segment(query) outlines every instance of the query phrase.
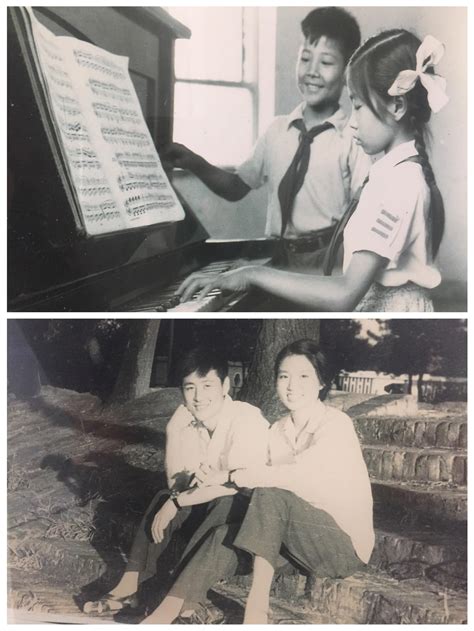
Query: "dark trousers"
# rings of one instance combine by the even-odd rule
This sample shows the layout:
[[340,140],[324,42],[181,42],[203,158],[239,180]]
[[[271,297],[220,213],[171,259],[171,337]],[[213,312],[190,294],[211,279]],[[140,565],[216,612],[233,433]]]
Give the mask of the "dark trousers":
[[187,601],[202,602],[206,599],[207,591],[220,580],[242,573],[249,573],[252,556],[262,556],[278,571],[287,560],[301,569],[316,576],[333,577],[349,576],[364,567],[364,563],[356,555],[349,536],[343,532],[329,514],[314,507],[289,491],[273,488],[253,490],[252,498],[242,517],[241,524],[235,521],[209,529],[189,562],[183,567],[169,594]]
[[157,561],[169,544],[175,532],[182,527],[185,522],[190,518],[192,511],[191,507],[186,507],[180,510],[165,530],[163,540],[159,543],[154,543],[151,533],[151,525],[156,514],[169,497],[169,493],[165,491],[159,491],[150,504],[136,532],[127,563],[126,570],[132,572],[137,571],[139,574],[139,584],[145,582],[156,574]]
[[176,567],[172,574],[179,572],[179,568],[189,560],[205,538],[210,530],[224,524],[235,523],[241,523],[249,501],[244,495],[226,496],[195,507],[185,507],[179,510],[164,532],[164,539],[159,543],[154,543],[151,534],[151,525],[156,514],[169,496],[168,491],[160,491],[151,502],[137,530],[129,555],[126,571],[137,571],[139,575],[138,581],[140,585],[156,575],[158,560],[170,543],[177,530],[186,530],[183,537],[186,544],[184,551],[176,559]]
[[232,577],[236,574],[246,574],[251,570],[251,556],[238,550],[233,546],[233,542],[239,530],[246,513],[249,502],[249,497],[240,493],[234,496],[221,498],[213,503],[206,518],[189,543],[184,553],[181,561],[175,573],[177,578],[168,595],[181,598],[189,603],[201,602],[205,601],[208,590],[220,580]]
[[234,541],[234,546],[238,548],[265,559],[276,569],[279,564],[280,554],[292,561],[295,565],[316,576],[323,577],[343,577],[348,576],[364,567],[364,563],[357,557],[350,537],[337,524],[330,514],[313,506],[290,491],[274,488],[259,488],[254,490],[253,496],[239,532]]

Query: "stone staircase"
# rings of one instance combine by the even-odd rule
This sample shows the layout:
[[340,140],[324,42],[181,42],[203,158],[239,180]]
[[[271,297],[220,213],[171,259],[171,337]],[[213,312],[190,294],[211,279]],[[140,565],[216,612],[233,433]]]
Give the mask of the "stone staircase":
[[[458,405],[420,408],[414,416],[413,402],[401,396],[369,397],[335,394],[332,404],[347,410],[354,420],[373,483],[376,544],[367,570],[345,579],[311,579],[292,570],[281,574],[275,581],[272,596],[272,623],[304,624],[458,624],[467,622],[466,555],[467,494],[466,489],[466,410]],[[51,400],[44,415],[40,405],[31,419],[36,432],[21,430],[28,411],[20,402],[9,420],[9,455],[13,454],[16,467],[28,461],[29,477],[24,483],[19,477],[16,488],[9,493],[9,597],[11,622],[37,621],[114,622],[112,617],[88,619],[79,609],[73,597],[85,585],[100,579],[108,587],[123,567],[125,551],[141,510],[140,505],[124,512],[120,492],[127,497],[138,487],[152,493],[152,478],[144,477],[143,462],[161,466],[163,456],[136,441],[133,434],[122,430],[130,425],[130,415],[119,411],[106,418],[84,404],[89,413],[89,432],[84,433],[69,409],[65,423],[64,415],[69,403],[54,396],[59,419],[54,429],[67,458],[100,445],[101,453],[118,454],[128,462],[123,474],[129,486],[118,480],[118,491],[112,483],[105,498],[84,498],[76,486],[90,469],[81,465],[81,475],[76,480],[60,479],[56,470],[40,467],[40,462],[58,443],[44,444],[44,436],[51,437]],[[226,613],[226,623],[241,623],[250,577],[237,577],[216,587],[210,594],[211,600]],[[163,431],[167,417],[152,411],[161,408],[158,394],[132,409],[142,431]],[[83,527],[93,509],[95,521],[89,523],[94,530],[99,512],[115,528],[107,545],[89,536]],[[98,427],[105,423],[116,438],[108,442]],[[173,408],[177,399],[166,392],[166,408]],[[41,441],[41,448],[34,443],[37,435]],[[126,478],[136,473],[135,481]],[[116,467],[108,474],[117,475]]]
[[[276,579],[274,587],[274,622],[278,622],[281,611],[279,600],[293,603],[296,618],[308,622],[352,624],[461,624],[467,622],[467,548],[466,537],[467,515],[467,425],[465,408],[448,404],[444,407],[418,406],[412,398],[403,396],[364,397],[335,393],[330,403],[347,411],[352,417],[361,442],[373,488],[376,543],[367,570],[345,579],[317,579],[303,577],[294,572]],[[218,587],[218,594],[231,596],[244,604],[250,578],[244,577]]]

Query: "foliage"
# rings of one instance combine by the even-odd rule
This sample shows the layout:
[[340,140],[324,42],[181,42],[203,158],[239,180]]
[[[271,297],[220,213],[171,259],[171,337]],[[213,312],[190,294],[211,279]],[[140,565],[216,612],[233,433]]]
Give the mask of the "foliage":
[[[174,345],[173,362],[171,373],[170,385],[180,385],[175,381],[174,370],[181,357],[191,348],[198,345],[202,345],[214,348],[230,361],[242,361],[245,365],[251,362],[256,346],[258,333],[260,329],[262,321],[253,319],[196,319],[192,320],[175,320],[173,335],[175,341]],[[165,320],[160,335],[165,335],[166,327]],[[158,345],[166,344],[162,336],[158,341]]]
[[371,348],[367,338],[360,337],[361,325],[359,321],[350,319],[334,319],[328,320],[324,319],[320,321],[320,335],[321,343],[333,363],[336,374],[341,370],[351,371],[362,370],[369,367]]
[[61,320],[51,319],[47,320],[22,320],[21,324],[24,334],[36,355],[43,374],[43,381],[59,387],[71,389],[82,392],[87,391],[104,397],[112,388],[117,376],[120,365],[120,360],[128,338],[129,321],[108,319],[99,320],[93,319],[72,320],[60,319]]
[[465,320],[437,319],[394,319],[385,322],[384,330],[372,353],[372,361],[376,370],[397,374],[420,374],[427,373],[446,376],[467,376],[467,326]]

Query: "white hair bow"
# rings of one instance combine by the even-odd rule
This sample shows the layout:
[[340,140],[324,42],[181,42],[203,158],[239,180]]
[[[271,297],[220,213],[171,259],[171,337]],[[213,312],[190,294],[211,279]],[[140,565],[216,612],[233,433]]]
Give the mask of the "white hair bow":
[[411,70],[407,69],[400,72],[388,91],[389,95],[394,96],[403,95],[413,89],[418,78],[427,92],[428,102],[431,109],[434,113],[438,112],[445,106],[449,99],[445,92],[446,88],[446,80],[439,75],[426,72],[427,68],[434,66],[439,62],[443,55],[445,49],[444,45],[431,35],[425,37],[416,54],[416,70]]

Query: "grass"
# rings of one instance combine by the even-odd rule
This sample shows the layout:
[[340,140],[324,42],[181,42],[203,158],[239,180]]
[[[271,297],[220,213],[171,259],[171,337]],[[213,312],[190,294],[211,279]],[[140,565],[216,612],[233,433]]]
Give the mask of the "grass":
[[42,560],[38,552],[32,549],[26,544],[14,546],[9,545],[8,552],[8,566],[12,568],[20,569],[29,571],[34,570],[41,570],[43,566]]
[[28,489],[30,486],[29,476],[28,472],[26,468],[19,465],[14,460],[8,461],[7,470],[7,491],[10,492],[15,492],[15,491]]

